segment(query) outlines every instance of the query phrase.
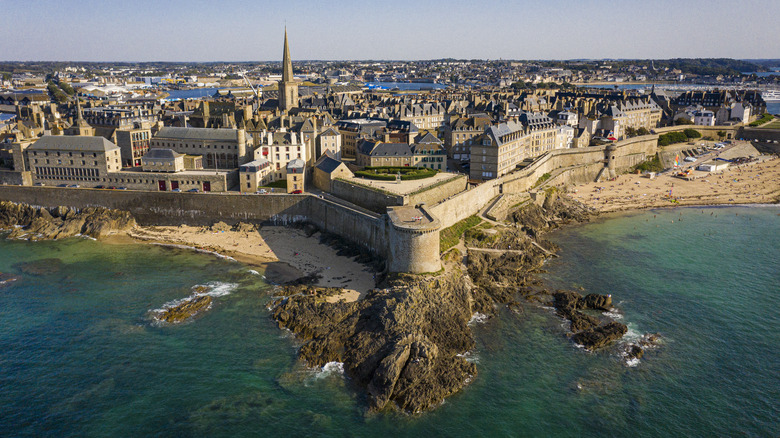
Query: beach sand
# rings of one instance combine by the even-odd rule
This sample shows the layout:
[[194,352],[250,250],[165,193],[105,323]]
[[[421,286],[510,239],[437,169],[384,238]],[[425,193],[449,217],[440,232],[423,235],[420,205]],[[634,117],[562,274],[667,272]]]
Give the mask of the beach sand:
[[321,277],[314,283],[318,286],[343,288],[344,293],[338,296],[330,297],[330,301],[346,300],[353,301],[358,299],[375,286],[374,273],[371,267],[358,263],[351,258],[337,255],[336,250],[319,242],[319,233],[307,238],[303,230],[274,226],[265,226],[256,231],[215,231],[208,227],[182,226],[169,226],[137,227],[127,234],[134,240],[150,243],[188,247],[229,257],[243,263],[261,268],[267,279],[275,283],[281,283],[317,273]]
[[569,195],[591,207],[603,212],[686,205],[751,204],[776,203],[780,198],[780,160],[775,157],[762,156],[760,161],[729,168],[721,173],[694,172],[694,180],[686,180],[666,174],[660,175],[653,179],[634,174],[623,174],[613,181],[605,181],[580,185],[569,188]]

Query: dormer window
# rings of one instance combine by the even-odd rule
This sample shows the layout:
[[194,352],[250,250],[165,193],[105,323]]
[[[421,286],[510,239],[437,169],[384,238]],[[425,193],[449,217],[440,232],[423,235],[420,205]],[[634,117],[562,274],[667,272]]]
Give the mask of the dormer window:
[[483,140],[483,145],[486,146],[490,146],[492,143],[490,138],[489,137],[485,137]]

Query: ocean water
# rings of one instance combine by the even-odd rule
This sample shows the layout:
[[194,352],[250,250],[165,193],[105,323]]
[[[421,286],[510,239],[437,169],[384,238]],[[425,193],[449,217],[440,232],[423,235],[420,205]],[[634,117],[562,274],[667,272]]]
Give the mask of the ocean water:
[[[366,414],[363,397],[340,372],[339,364],[312,370],[296,362],[297,340],[274,324],[266,307],[273,289],[244,265],[207,255],[144,245],[109,245],[81,239],[53,242],[0,241],[0,271],[20,278],[0,287],[0,435],[15,436],[553,436],[571,437],[590,436],[779,436],[780,364],[779,278],[780,208],[725,208],[657,210],[622,216],[560,231],[551,236],[563,249],[562,256],[547,263],[548,287],[583,287],[586,292],[612,293],[621,321],[629,325],[631,338],[646,332],[659,333],[664,340],[635,366],[627,367],[620,355],[622,344],[593,354],[577,348],[565,338],[564,323],[548,309],[527,303],[519,313],[502,310],[499,316],[474,326],[478,346],[467,357],[478,363],[479,374],[468,387],[431,412],[419,416],[389,412]],[[190,295],[195,285],[209,285],[215,298],[211,309],[190,322],[173,326],[155,324],[148,311]]]

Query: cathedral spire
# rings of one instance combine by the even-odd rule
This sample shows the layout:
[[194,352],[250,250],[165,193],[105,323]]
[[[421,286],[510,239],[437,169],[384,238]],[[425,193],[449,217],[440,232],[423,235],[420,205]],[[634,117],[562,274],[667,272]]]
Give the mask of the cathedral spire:
[[283,62],[283,68],[282,81],[288,82],[293,80],[292,64],[289,49],[289,47],[286,26],[285,27],[284,43]]

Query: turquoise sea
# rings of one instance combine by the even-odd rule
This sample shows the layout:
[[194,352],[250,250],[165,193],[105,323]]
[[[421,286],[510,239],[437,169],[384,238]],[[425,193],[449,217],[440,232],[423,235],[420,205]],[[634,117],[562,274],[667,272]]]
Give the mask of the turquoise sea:
[[[367,415],[359,392],[341,375],[337,364],[320,371],[296,364],[296,340],[273,323],[266,308],[271,290],[258,274],[236,262],[201,254],[146,245],[112,245],[77,239],[55,242],[0,241],[0,272],[20,278],[0,288],[0,436],[464,436],[661,437],[676,436],[780,436],[780,320],[777,310],[780,306],[780,207],[732,207],[657,210],[610,218],[556,232],[550,237],[562,247],[562,256],[547,263],[549,287],[583,287],[586,292],[611,293],[632,339],[646,332],[659,333],[664,341],[632,368],[623,364],[619,346],[592,354],[577,348],[564,337],[563,323],[549,309],[526,304],[519,314],[507,311],[475,327],[478,348],[469,354],[481,371],[471,384],[431,413],[413,416],[391,412]],[[189,295],[195,285],[208,285],[214,296],[213,308],[195,320],[176,326],[156,325],[147,312]]]

